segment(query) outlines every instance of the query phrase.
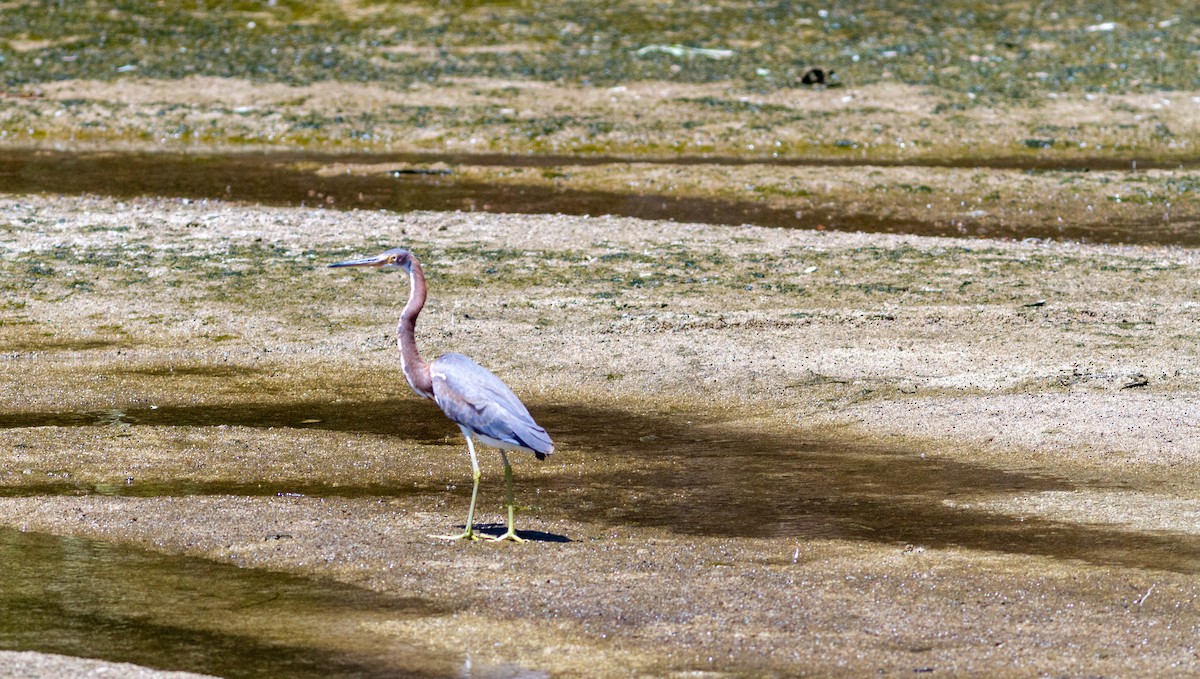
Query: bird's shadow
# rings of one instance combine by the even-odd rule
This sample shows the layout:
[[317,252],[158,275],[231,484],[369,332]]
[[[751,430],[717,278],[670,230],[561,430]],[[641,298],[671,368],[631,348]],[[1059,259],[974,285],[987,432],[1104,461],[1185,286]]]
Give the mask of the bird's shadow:
[[[517,536],[527,541],[561,543],[574,542],[568,537],[563,535],[533,530],[516,530]],[[507,530],[507,525],[500,523],[490,523],[488,524],[475,524],[475,531],[489,537],[498,537],[504,534]]]

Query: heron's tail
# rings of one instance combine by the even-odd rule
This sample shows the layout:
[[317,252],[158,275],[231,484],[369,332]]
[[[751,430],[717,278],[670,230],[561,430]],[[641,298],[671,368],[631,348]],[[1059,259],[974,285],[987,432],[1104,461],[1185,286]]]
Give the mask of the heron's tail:
[[545,440],[543,445],[529,447],[534,451],[535,455],[538,460],[544,460],[554,452],[554,446],[549,440],[548,436],[545,436]]

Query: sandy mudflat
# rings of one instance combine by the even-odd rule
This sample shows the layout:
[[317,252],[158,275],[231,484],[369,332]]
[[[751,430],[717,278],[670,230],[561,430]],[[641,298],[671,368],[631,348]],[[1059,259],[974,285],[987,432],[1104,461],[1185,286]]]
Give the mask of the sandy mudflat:
[[[1193,250],[717,227],[598,217],[316,211],[207,202],[14,196],[0,200],[5,320],[0,330],[3,484],[48,487],[46,495],[0,498],[0,523],[25,530],[83,536],[256,567],[320,576],[434,602],[444,613],[363,624],[363,633],[443,651],[469,650],[474,662],[575,675],[703,671],[795,674],[968,673],[1162,674],[1193,665],[1200,531],[1190,509],[1198,490],[1197,259]],[[536,540],[520,546],[446,543],[426,536],[462,524],[470,471],[454,427],[399,380],[392,333],[406,285],[399,276],[324,269],[329,262],[403,243],[426,263],[432,294],[417,330],[426,354],[462,350],[505,377],[555,437],[560,449],[547,463],[517,460],[518,527]],[[480,521],[501,522],[499,460],[485,452]],[[142,494],[56,494],[64,486],[150,488]]]
[[[0,91],[0,549],[0,600],[46,603],[49,615],[9,606],[5,634],[68,623],[118,635],[134,653],[77,651],[94,634],[67,634],[57,651],[204,672],[282,657],[321,676],[801,676],[805,675],[1164,676],[1195,674],[1199,557],[1200,258],[1199,234],[1195,36],[1183,2],[1152,7],[1010,5],[1001,14],[921,6],[673,4],[482,3],[239,3],[201,7],[132,3],[7,3],[0,45],[6,79]],[[515,460],[522,545],[447,543],[428,536],[455,530],[465,518],[470,474],[462,439],[433,405],[414,396],[399,376],[393,328],[406,288],[400,275],[327,269],[325,264],[399,245],[411,247],[426,265],[432,294],[417,331],[426,355],[463,351],[510,382],[558,445],[550,461]],[[0,653],[0,676],[159,676],[135,666],[29,653]],[[486,450],[478,522],[492,534],[503,517],[500,461]],[[814,66],[834,72],[827,86],[806,87],[800,77]],[[175,642],[192,642],[193,660],[171,653]]]

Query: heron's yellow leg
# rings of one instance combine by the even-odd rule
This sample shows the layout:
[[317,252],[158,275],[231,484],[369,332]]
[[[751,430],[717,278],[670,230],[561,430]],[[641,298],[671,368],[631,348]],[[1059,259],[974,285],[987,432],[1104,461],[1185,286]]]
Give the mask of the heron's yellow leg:
[[473,489],[464,533],[453,535],[434,535],[430,537],[452,540],[458,540],[462,539],[474,541],[480,539],[473,529],[473,516],[475,508],[481,473],[471,436],[464,431],[468,446],[473,473]]
[[514,509],[513,476],[511,466],[504,451],[500,451],[504,465],[507,494],[508,527],[506,533],[496,537],[488,538],[492,541],[500,541],[507,540],[521,543],[526,541],[517,535],[514,525]]

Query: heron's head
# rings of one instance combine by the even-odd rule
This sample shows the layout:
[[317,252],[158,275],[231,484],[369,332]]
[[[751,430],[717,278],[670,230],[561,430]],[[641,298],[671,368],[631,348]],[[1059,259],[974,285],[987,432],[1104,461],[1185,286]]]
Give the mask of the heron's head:
[[409,250],[401,248],[393,248],[373,257],[345,261],[329,265],[329,267],[365,267],[402,268],[410,273],[415,259]]

